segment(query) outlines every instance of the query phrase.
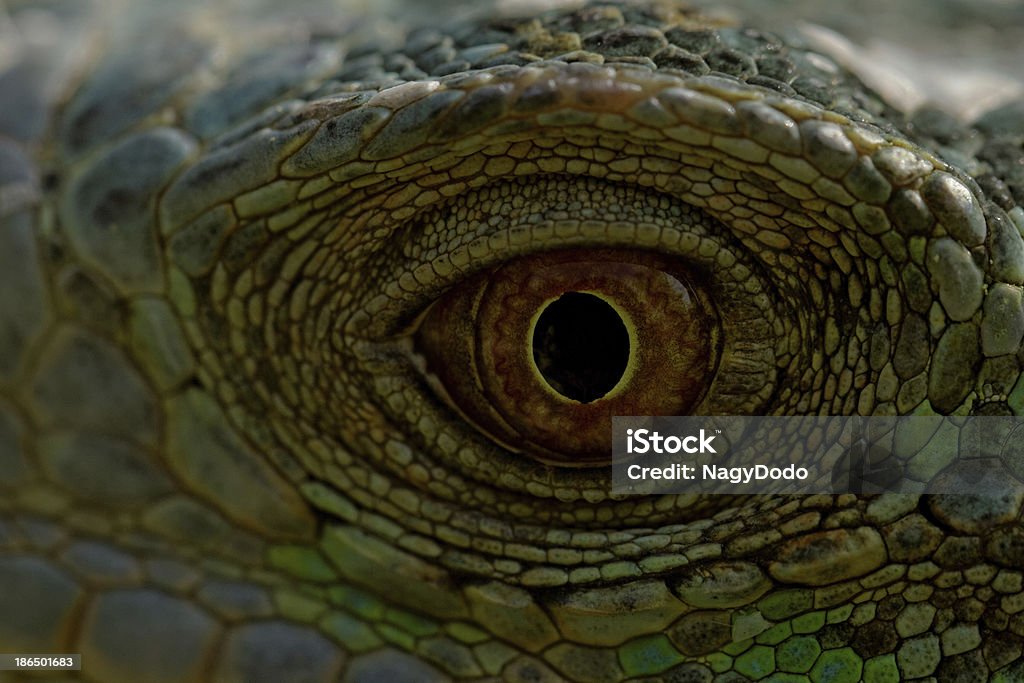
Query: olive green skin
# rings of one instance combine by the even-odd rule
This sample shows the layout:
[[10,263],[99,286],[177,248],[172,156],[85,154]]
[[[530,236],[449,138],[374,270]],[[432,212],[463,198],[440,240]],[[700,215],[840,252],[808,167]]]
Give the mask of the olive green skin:
[[26,36],[0,74],[0,651],[82,654],[82,671],[46,673],[52,681],[450,680],[939,681],[1024,680],[1024,539],[1020,461],[1006,456],[1004,496],[610,497],[606,470],[545,467],[474,428],[433,391],[409,349],[407,333],[430,303],[471,275],[538,250],[598,248],[657,250],[715,275],[722,354],[697,411],[759,414],[1016,415],[1024,411],[1020,361],[1024,267],[1020,111],[1011,104],[966,127],[934,109],[911,116],[881,99],[826,55],[671,6],[602,6],[407,30],[390,23],[357,23],[315,7],[291,22],[215,9],[160,16],[59,3],[10,10]]

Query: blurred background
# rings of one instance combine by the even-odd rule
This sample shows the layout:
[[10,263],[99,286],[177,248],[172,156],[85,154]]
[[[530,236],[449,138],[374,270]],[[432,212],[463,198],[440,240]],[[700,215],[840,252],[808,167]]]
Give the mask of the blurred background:
[[[909,111],[929,101],[967,121],[1005,102],[1024,97],[1024,0],[687,0],[711,14],[736,18],[745,23],[793,38],[797,36],[854,71],[898,107]],[[259,44],[263,32],[307,31],[311,15],[320,31],[354,31],[358,39],[400,46],[403,34],[400,25],[433,24],[449,25],[463,17],[499,14],[529,14],[556,7],[571,7],[586,4],[581,0],[288,0],[178,0],[172,3],[155,0],[0,0],[0,72],[27,47],[58,53],[71,62],[84,57],[75,53],[82,24],[118,24],[136,34],[140,24],[151,33],[187,14],[210,16],[209,30],[223,32],[230,25],[232,37],[250,46]]]

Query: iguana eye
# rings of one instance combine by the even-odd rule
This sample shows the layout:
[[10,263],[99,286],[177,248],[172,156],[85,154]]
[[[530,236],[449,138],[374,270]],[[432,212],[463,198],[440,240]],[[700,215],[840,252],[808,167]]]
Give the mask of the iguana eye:
[[603,464],[609,459],[611,416],[635,414],[685,414],[695,406],[705,392],[716,363],[719,331],[715,311],[707,294],[679,264],[647,252],[576,249],[528,256],[479,274],[453,288],[430,308],[417,332],[417,345],[427,360],[426,371],[439,393],[479,429],[508,448],[550,463],[573,466]]

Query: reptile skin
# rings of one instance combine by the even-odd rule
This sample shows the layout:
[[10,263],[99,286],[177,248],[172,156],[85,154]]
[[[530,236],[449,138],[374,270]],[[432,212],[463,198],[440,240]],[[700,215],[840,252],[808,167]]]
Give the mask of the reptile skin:
[[[673,5],[600,5],[409,31],[316,12],[279,23],[223,26],[208,12],[165,13],[155,31],[124,17],[106,24],[82,4],[54,2],[10,5],[13,21],[62,40],[59,52],[29,39],[0,60],[0,652],[82,653],[82,671],[23,676],[32,681],[731,681],[1024,681],[1024,489],[1010,484],[999,496],[611,497],[606,469],[545,466],[471,426],[436,388],[408,334],[432,303],[475,274],[552,248],[652,251],[709,274],[721,332],[719,361],[694,412],[743,414],[1008,415],[1024,413],[1021,342],[1024,331],[1024,116],[1011,105],[964,126],[938,111],[899,112],[826,57],[757,30],[725,24]],[[1006,456],[1006,473],[1024,479],[1024,459]]]

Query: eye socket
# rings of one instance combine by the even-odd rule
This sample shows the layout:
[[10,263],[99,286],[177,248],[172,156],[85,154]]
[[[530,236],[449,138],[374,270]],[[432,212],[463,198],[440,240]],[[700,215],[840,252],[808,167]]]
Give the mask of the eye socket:
[[423,318],[415,335],[416,347],[426,360],[426,374],[436,392],[478,429],[504,447],[546,463],[573,467],[600,466],[610,461],[612,415],[684,415],[699,402],[708,387],[717,362],[719,328],[716,313],[703,288],[680,265],[653,253],[619,250],[573,249],[524,257],[475,276],[453,288],[432,305]]

